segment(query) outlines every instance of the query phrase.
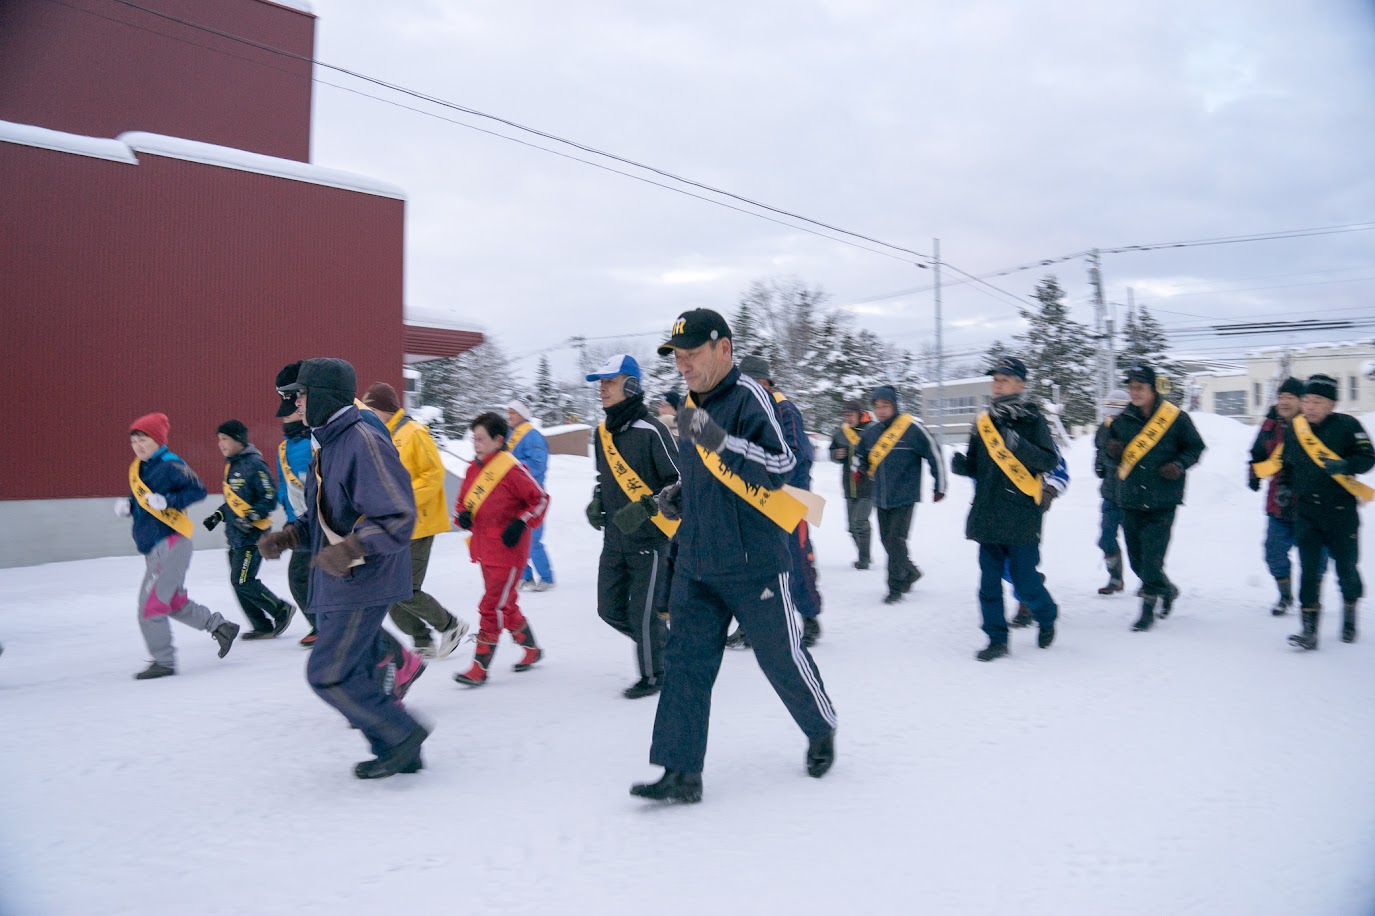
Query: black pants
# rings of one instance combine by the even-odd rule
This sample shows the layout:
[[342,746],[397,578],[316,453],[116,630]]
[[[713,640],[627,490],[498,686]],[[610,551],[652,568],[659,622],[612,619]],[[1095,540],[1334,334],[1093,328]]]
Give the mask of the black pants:
[[417,647],[432,643],[431,627],[442,632],[455,626],[455,618],[437,600],[422,589],[430,558],[434,537],[429,536],[411,542],[410,551],[412,582],[412,597],[394,605],[389,610],[390,618],[402,632],[410,636]]
[[915,508],[915,503],[889,509],[879,508],[877,514],[881,542],[888,556],[887,577],[888,588],[892,592],[902,592],[907,590],[918,577],[918,570],[909,557],[907,541]]
[[604,543],[598,569],[598,615],[610,626],[634,641],[636,661],[640,676],[658,681],[663,675],[667,627],[658,613],[659,580],[666,574],[667,543],[654,547],[615,546]]
[[669,633],[664,684],[657,707],[650,758],[653,764],[687,773],[702,773],[706,750],[712,690],[721,664],[728,628],[733,615],[747,631],[757,662],[799,727],[810,738],[823,737],[835,729],[836,717],[815,662],[801,642],[801,619],[791,606],[789,572],[761,579],[726,579],[709,582],[676,575],[671,600],[672,626]]
[[288,567],[288,579],[290,591],[299,608],[313,627],[315,626],[315,614],[309,610],[309,587],[311,554],[305,550],[293,550]]
[[1359,546],[1359,517],[1355,506],[1335,506],[1313,507],[1305,505],[1299,507],[1295,522],[1295,538],[1298,548],[1301,572],[1299,599],[1301,607],[1312,609],[1319,608],[1321,583],[1326,566],[1325,550],[1334,563],[1342,597],[1345,602],[1355,602],[1362,597],[1363,587],[1358,568]]
[[287,605],[264,585],[257,577],[262,560],[255,543],[244,547],[229,547],[230,582],[240,606],[253,629],[258,630],[271,630],[275,627],[274,618],[282,617]]
[[1143,582],[1143,595],[1163,597],[1169,594],[1172,584],[1164,570],[1165,557],[1171,536],[1176,509],[1172,508],[1148,511],[1123,509],[1123,527],[1130,564],[1133,571]]

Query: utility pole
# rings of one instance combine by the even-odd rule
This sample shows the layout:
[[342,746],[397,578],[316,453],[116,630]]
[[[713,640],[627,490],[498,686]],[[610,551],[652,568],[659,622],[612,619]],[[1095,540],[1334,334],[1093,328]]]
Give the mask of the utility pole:
[[1107,391],[1111,389],[1111,380],[1109,376],[1110,345],[1108,339],[1106,307],[1101,274],[1099,249],[1095,248],[1089,254],[1090,267],[1089,276],[1094,292],[1095,324],[1094,328],[1098,346],[1096,364],[1095,405],[1096,417],[1100,424],[1104,417],[1104,402]]
[[938,445],[943,451],[945,446],[944,437],[945,413],[944,382],[944,362],[942,316],[941,265],[940,239],[934,238],[933,245],[934,298],[937,369],[937,400],[936,415],[940,421],[936,426]]

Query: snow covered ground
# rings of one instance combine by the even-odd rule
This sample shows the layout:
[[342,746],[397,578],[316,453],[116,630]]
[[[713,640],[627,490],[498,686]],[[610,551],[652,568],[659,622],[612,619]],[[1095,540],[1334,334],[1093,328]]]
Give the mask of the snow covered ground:
[[[1191,478],[1168,566],[1185,591],[1174,616],[1146,635],[1129,632],[1135,600],[1093,594],[1105,579],[1096,549],[1098,500],[1088,441],[1071,449],[1072,489],[1048,514],[1044,567],[1063,616],[1054,648],[1037,651],[1033,630],[1016,632],[1010,659],[977,664],[976,549],[962,537],[969,482],[958,479],[947,502],[919,507],[912,553],[926,574],[905,604],[882,606],[882,572],[851,570],[834,465],[819,465],[814,480],[833,508],[818,537],[826,629],[815,654],[840,716],[837,766],[821,781],[803,773],[804,741],[748,654],[729,653],[718,683],[703,805],[660,810],[627,796],[629,783],[658,773],[646,763],[655,700],[625,701],[618,692],[633,679],[631,646],[597,619],[593,595],[599,539],[582,517],[593,474],[588,459],[554,457],[550,545],[559,587],[521,600],[549,657],[536,671],[516,676],[506,642],[489,686],[468,691],[451,682],[471,648],[431,666],[409,703],[435,724],[423,774],[360,783],[350,766],[366,756],[361,739],[307,690],[296,640],[240,644],[221,662],[209,637],[178,627],[179,677],[146,683],[130,679],[145,659],[132,608],[142,561],[126,557],[0,571],[0,914],[636,913],[1191,914],[1370,916],[1375,910],[1375,615],[1368,607],[1365,640],[1343,646],[1328,614],[1320,652],[1301,654],[1285,645],[1296,619],[1269,617],[1272,588],[1261,559],[1261,497],[1243,488],[1241,464],[1253,431],[1225,418],[1197,417],[1210,451]],[[427,586],[454,611],[473,619],[479,580],[456,534],[440,536]],[[202,551],[192,564],[191,593],[230,614],[224,552]],[[285,563],[267,564],[268,583],[286,596]]]

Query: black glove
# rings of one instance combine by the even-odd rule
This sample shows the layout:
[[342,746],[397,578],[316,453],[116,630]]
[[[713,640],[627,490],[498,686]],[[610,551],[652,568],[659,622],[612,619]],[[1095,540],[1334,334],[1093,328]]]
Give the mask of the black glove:
[[1261,484],[1261,480],[1255,473],[1250,473],[1248,481],[1248,486],[1251,491],[1258,492]]
[[298,545],[298,538],[296,526],[290,525],[281,530],[264,534],[259,540],[257,546],[259,552],[264,559],[273,560],[279,559],[283,552],[288,549],[294,550]]
[[1158,475],[1162,478],[1169,481],[1178,481],[1184,474],[1184,468],[1177,462],[1169,462],[1160,466],[1158,470]]
[[676,481],[661,490],[655,499],[659,510],[667,520],[672,521],[681,520],[682,513],[681,483]]
[[202,523],[207,530],[214,531],[224,519],[222,512],[218,510],[205,518]]
[[848,450],[844,448],[833,448],[831,451],[831,455],[834,461],[839,462],[843,462],[847,460],[848,456]]
[[1276,492],[1275,497],[1277,505],[1283,508],[1287,508],[1292,504],[1293,496],[1291,488],[1285,485],[1281,484],[1276,487]]
[[324,547],[312,558],[312,566],[318,566],[331,576],[342,577],[348,574],[354,560],[362,558],[364,554],[361,542],[356,535],[351,533],[341,542]]
[[726,434],[724,429],[717,424],[706,411],[699,408],[686,408],[679,418],[679,428],[684,431],[684,437],[709,451],[716,452],[725,444]]
[[1345,475],[1350,473],[1348,460],[1343,459],[1333,459],[1325,462],[1323,466],[1324,471],[1332,476]]
[[250,533],[256,530],[251,522],[247,518],[234,515],[230,522],[232,526],[241,532],[246,533]]
[[955,452],[952,457],[951,464],[953,474],[964,476],[968,476],[968,460],[965,453]]
[[1003,440],[1006,446],[1010,450],[1015,450],[1020,442],[1020,435],[1014,430],[1008,430],[1003,435]]
[[594,488],[594,492],[591,500],[586,508],[586,516],[589,523],[596,530],[602,530],[605,522],[604,511],[599,488]]
[[471,530],[473,525],[473,514],[466,508],[459,512],[455,518],[455,522],[462,530]]
[[946,493],[938,491],[933,494],[933,502],[938,503],[944,500]]
[[502,543],[508,548],[512,548],[516,547],[527,527],[526,522],[520,519],[513,519],[506,527],[503,531],[501,537]]
[[1104,449],[1107,454],[1114,459],[1119,459],[1122,455],[1125,449],[1124,444],[1119,440],[1113,439],[1109,439]]
[[1099,479],[1104,479],[1106,475],[1105,469],[1099,464],[1095,464],[1094,470],[1096,475]]

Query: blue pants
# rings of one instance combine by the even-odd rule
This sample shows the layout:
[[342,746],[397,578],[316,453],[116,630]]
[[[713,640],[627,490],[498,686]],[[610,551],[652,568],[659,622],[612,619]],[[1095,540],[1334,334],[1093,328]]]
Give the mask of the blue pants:
[[817,585],[813,543],[811,539],[808,523],[803,519],[788,539],[793,573],[791,580],[793,604],[803,617],[812,618],[819,616],[822,608],[822,602]]
[[1037,567],[1039,560],[1039,545],[1013,545],[979,544],[979,555],[981,582],[978,594],[983,620],[982,628],[992,643],[1006,644],[1008,637],[1002,583],[1005,566],[1009,572],[1015,591],[1028,608],[1039,625],[1046,626],[1053,624],[1057,618],[1058,608],[1041,580]]
[[522,577],[526,581],[532,581],[537,573],[541,581],[553,584],[554,579],[551,565],[542,542],[545,525],[531,529],[530,548],[530,557]]
[[[1290,551],[1297,546],[1295,523],[1291,520],[1278,519],[1272,516],[1266,516],[1268,521],[1264,545],[1266,562],[1271,575],[1276,579],[1291,578],[1292,566],[1289,556]],[[1327,550],[1322,550],[1321,565],[1318,575],[1320,579],[1325,573],[1328,559]]]
[[1122,511],[1113,500],[1104,498],[1101,505],[1100,536],[1098,543],[1099,548],[1105,557],[1116,556],[1122,553],[1117,536],[1123,521]]
[[396,746],[420,726],[386,690],[384,661],[389,651],[396,651],[394,641],[381,628],[389,607],[384,605],[356,610],[330,610],[316,613],[318,637],[311,652],[306,671],[307,681],[318,696],[337,710],[367,738],[375,755]]
[[747,631],[758,664],[802,731],[811,739],[824,736],[834,731],[837,719],[815,662],[801,642],[802,623],[792,604],[788,572],[764,579],[730,579],[708,582],[677,574],[672,585],[671,617],[663,686],[657,708],[649,762],[685,773],[702,773],[706,751],[712,690],[722,660],[727,632],[733,615]]

